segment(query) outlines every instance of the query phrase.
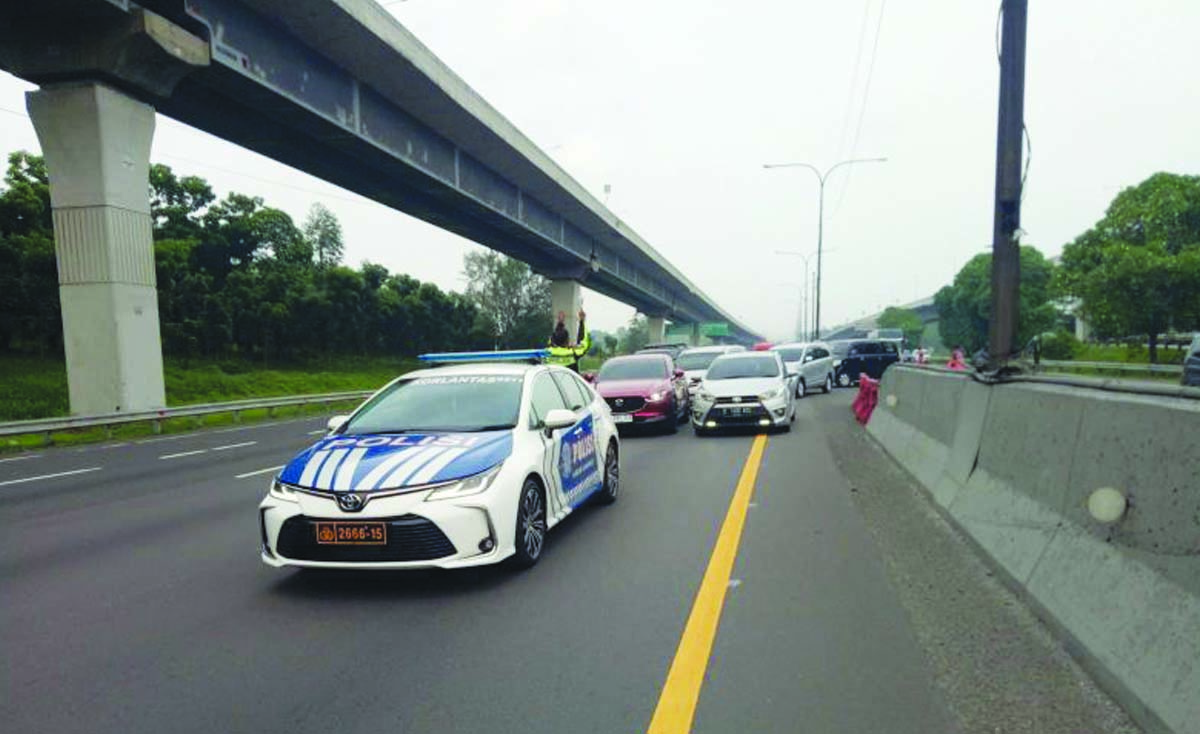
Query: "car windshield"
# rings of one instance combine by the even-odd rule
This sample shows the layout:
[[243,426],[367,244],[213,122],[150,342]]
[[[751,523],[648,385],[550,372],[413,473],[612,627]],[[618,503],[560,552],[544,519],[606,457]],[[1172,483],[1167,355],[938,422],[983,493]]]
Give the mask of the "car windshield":
[[663,360],[659,358],[652,359],[617,359],[611,360],[603,365],[597,377],[598,380],[628,380],[666,378],[666,368]]
[[716,360],[711,366],[707,374],[707,380],[774,377],[779,376],[778,363],[774,357],[762,356],[760,357],[744,357]]
[[517,423],[524,377],[520,375],[432,375],[398,382],[372,399],[346,425],[342,435],[446,431],[462,432],[511,428]]
[[803,355],[804,349],[803,347],[794,347],[790,348],[780,348],[773,350],[778,353],[785,362],[790,363],[800,361]]
[[685,352],[680,354],[676,362],[677,366],[681,369],[686,370],[703,370],[708,368],[711,364],[720,354],[719,352]]

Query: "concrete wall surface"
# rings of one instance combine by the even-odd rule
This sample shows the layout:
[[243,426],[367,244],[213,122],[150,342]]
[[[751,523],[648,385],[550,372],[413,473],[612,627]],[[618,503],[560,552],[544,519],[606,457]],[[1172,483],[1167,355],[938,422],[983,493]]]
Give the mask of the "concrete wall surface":
[[[888,369],[880,386],[880,403],[868,426],[869,433],[926,488],[941,510],[969,536],[1009,582],[1066,641],[1070,650],[1146,730],[1200,734],[1200,439],[1200,399],[1108,391],[1046,382],[985,384],[963,373],[898,366]],[[1092,492],[1103,487],[1115,488],[1127,498],[1128,509],[1111,525],[1096,521],[1086,507]]]

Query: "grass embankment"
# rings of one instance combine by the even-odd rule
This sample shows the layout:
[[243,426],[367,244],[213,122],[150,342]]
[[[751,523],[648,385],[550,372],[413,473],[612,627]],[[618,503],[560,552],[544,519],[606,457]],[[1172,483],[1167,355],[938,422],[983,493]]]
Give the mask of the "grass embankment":
[[[1149,351],[1145,346],[1133,345],[1111,345],[1087,343],[1080,345],[1073,357],[1073,361],[1112,362],[1138,364],[1149,364]],[[1182,364],[1186,352],[1185,348],[1159,346],[1157,356],[1157,364]]]
[[[418,364],[412,359],[346,358],[336,361],[268,368],[258,364],[241,362],[204,362],[167,359],[164,369],[167,402],[169,406],[232,401],[243,399],[375,389],[400,374],[414,368]],[[23,420],[67,415],[69,411],[65,365],[60,359],[17,356],[0,356],[0,421]],[[152,424],[144,423],[114,427],[111,431],[100,429],[75,431],[50,436],[54,444],[75,444],[115,438],[131,438],[152,434]],[[162,422],[162,433],[169,433],[235,423],[233,414],[220,414],[198,418],[180,418]],[[327,407],[316,405],[241,412],[238,422],[294,417],[325,412]],[[41,434],[3,440],[0,448],[19,449],[43,445],[47,439]]]

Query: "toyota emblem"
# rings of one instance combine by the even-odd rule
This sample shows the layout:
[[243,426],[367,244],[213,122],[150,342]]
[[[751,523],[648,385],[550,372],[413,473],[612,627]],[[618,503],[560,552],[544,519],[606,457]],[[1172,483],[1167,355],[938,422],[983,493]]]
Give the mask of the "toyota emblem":
[[625,400],[617,398],[614,402],[615,405],[619,407],[623,405]]
[[346,512],[356,512],[361,510],[365,504],[365,498],[360,494],[352,492],[338,495],[337,500],[339,507]]
[[742,397],[733,397],[732,400],[733,403],[740,403],[742,399],[740,398]]

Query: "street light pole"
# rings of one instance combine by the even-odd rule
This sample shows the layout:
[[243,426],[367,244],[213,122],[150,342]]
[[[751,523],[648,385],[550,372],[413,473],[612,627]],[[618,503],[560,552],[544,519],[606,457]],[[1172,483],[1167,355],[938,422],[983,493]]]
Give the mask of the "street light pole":
[[809,278],[809,265],[810,259],[815,253],[804,254],[798,251],[786,250],[776,250],[777,255],[791,256],[801,258],[804,264],[804,275],[801,281],[801,308],[800,319],[797,337],[804,341],[808,341],[810,315],[808,309],[808,302],[813,290]]
[[779,164],[763,164],[764,169],[801,167],[810,170],[817,176],[819,183],[819,202],[816,283],[814,328],[813,339],[820,339],[820,323],[823,235],[823,215],[824,193],[826,180],[832,172],[840,167],[857,163],[887,162],[886,156],[881,158],[849,159],[841,161],[826,169],[824,173],[811,164],[802,162]]

